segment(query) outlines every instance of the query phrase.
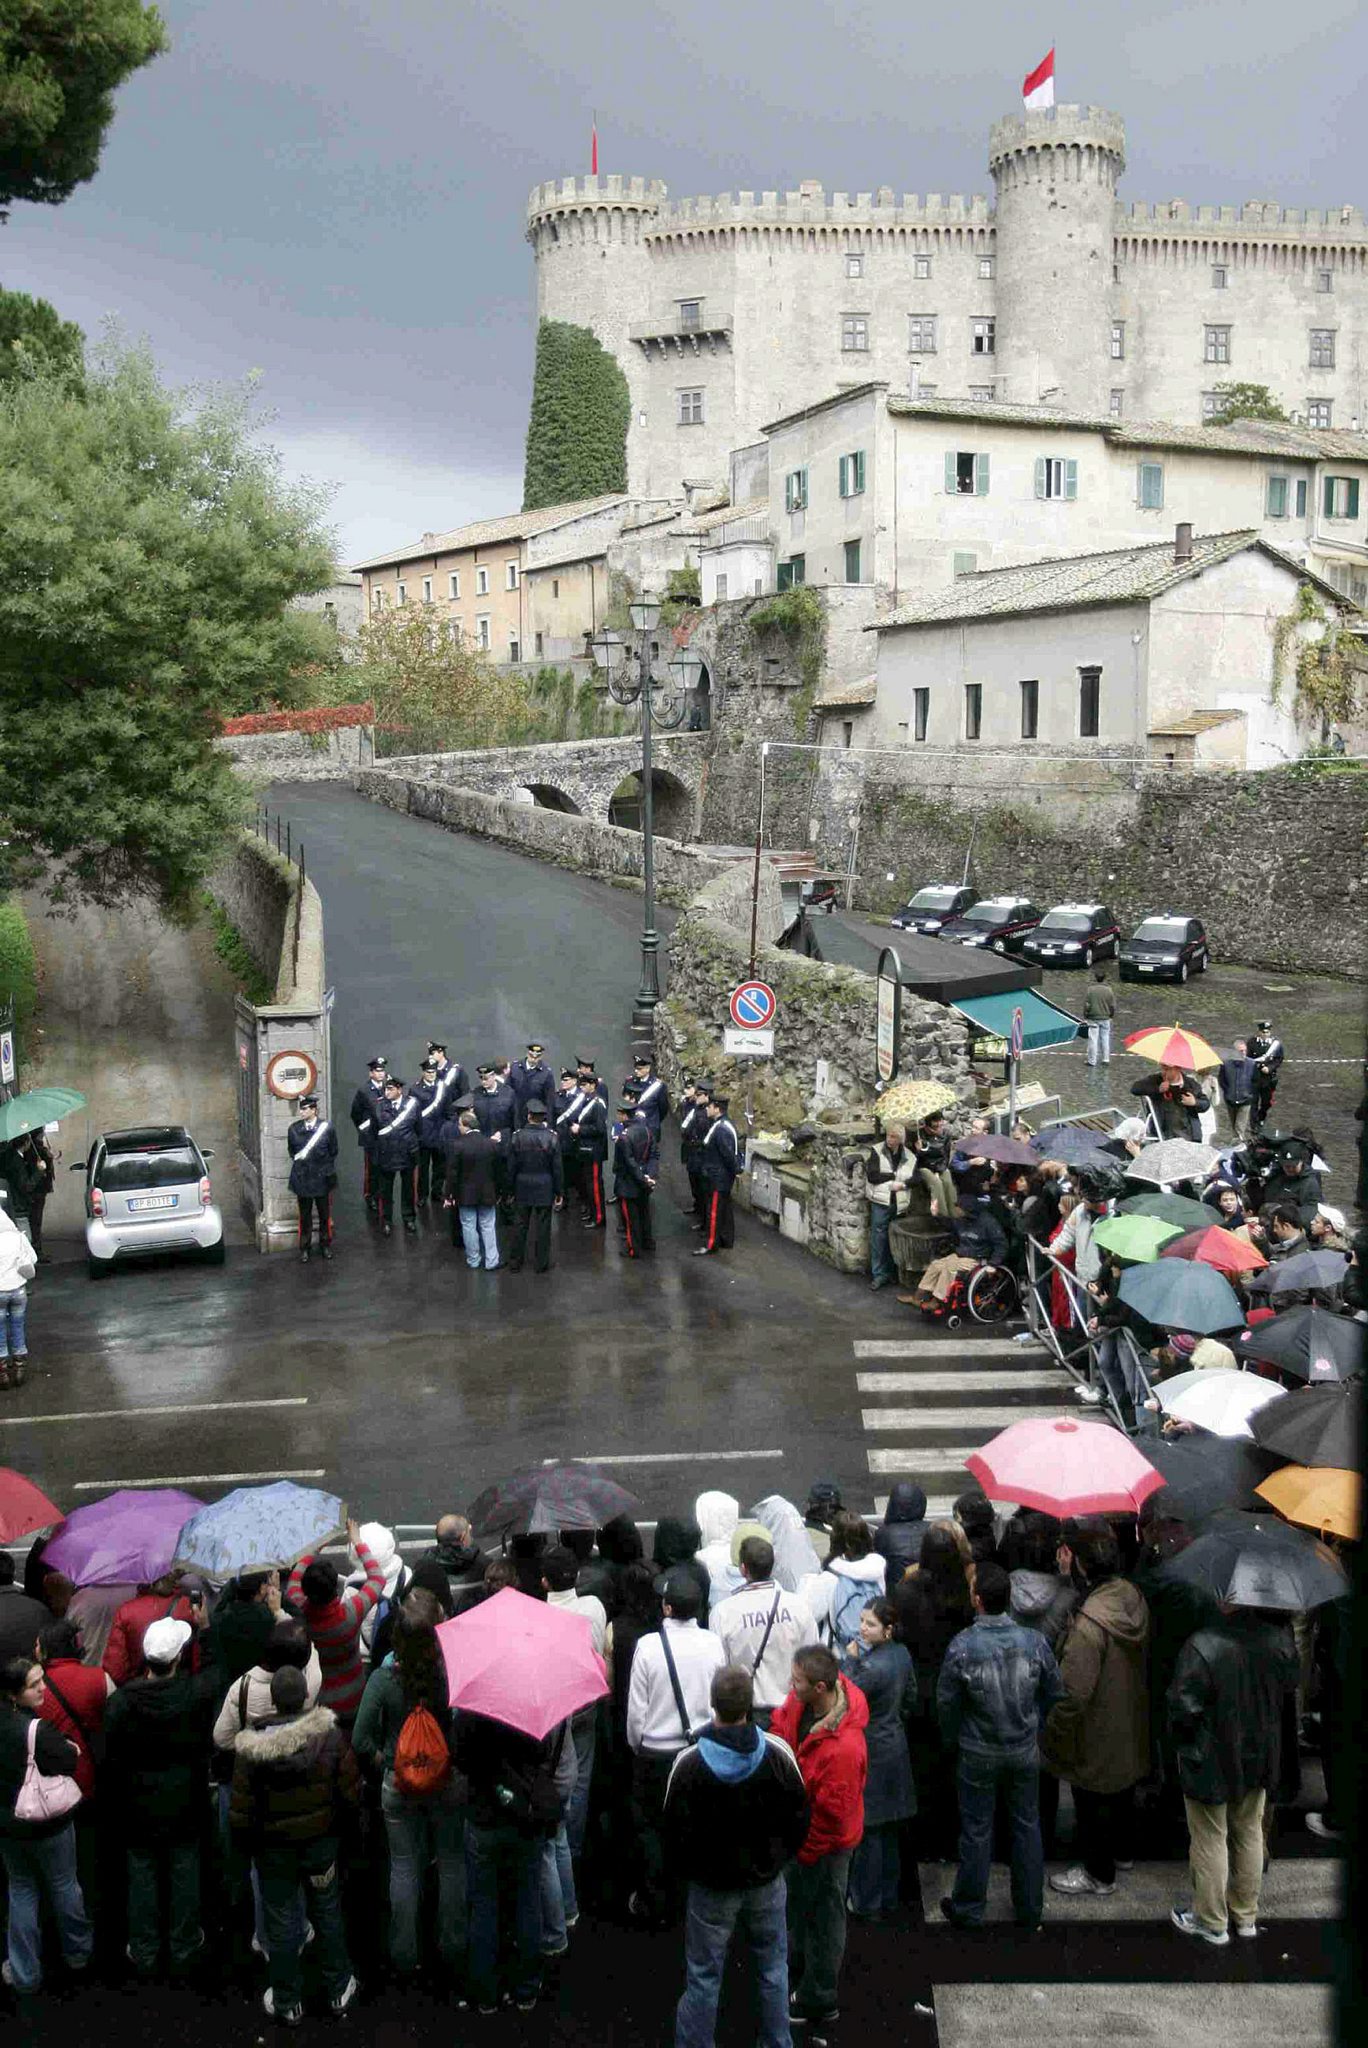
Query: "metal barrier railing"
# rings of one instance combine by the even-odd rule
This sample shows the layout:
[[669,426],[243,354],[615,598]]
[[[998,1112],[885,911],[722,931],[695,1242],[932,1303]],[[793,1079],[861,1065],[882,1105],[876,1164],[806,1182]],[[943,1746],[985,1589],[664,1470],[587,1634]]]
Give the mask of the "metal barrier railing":
[[[1026,1283],[1022,1300],[1029,1329],[1078,1384],[1096,1390],[1113,1421],[1132,1435],[1148,1423],[1149,1412],[1144,1406],[1152,1391],[1147,1360],[1132,1332],[1124,1327],[1113,1333],[1129,1364],[1122,1367],[1135,1389],[1136,1429],[1128,1427],[1113,1390],[1099,1368],[1099,1342],[1088,1333],[1087,1324],[1094,1310],[1084,1282],[1036,1240],[1027,1238]],[[1069,1304],[1071,1320],[1066,1330],[1057,1326],[1053,1313],[1053,1284],[1057,1276]]]
[[295,893],[295,909],[292,934],[292,976],[298,981],[298,958],[305,883],[307,879],[303,842],[294,842],[291,823],[280,814],[274,816],[259,805],[251,821],[250,829],[269,844],[273,842],[276,848],[298,870],[299,885]]

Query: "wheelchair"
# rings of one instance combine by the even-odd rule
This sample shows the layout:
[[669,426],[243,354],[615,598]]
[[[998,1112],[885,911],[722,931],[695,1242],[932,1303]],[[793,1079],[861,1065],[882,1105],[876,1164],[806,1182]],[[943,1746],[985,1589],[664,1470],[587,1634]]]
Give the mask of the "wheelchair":
[[1009,1267],[984,1264],[953,1277],[945,1302],[933,1302],[923,1306],[922,1313],[930,1321],[943,1322],[947,1328],[956,1329],[966,1320],[991,1325],[1004,1321],[1016,1311],[1020,1298],[1017,1278]]

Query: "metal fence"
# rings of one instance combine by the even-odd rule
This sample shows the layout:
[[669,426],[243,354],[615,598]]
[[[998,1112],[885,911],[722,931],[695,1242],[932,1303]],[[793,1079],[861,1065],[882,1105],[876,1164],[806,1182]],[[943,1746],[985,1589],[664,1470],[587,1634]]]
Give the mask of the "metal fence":
[[[1028,1239],[1023,1305],[1029,1329],[1079,1385],[1100,1394],[1100,1402],[1118,1426],[1133,1434],[1150,1425],[1151,1415],[1144,1405],[1150,1395],[1149,1361],[1128,1329],[1111,1332],[1120,1353],[1119,1370],[1134,1391],[1135,1429],[1128,1427],[1112,1386],[1101,1370],[1100,1356],[1101,1340],[1090,1335],[1087,1326],[1095,1307],[1079,1277],[1034,1239]],[[1055,1283],[1061,1284],[1070,1315],[1067,1324],[1055,1321]]]
[[258,806],[249,827],[256,835],[275,847],[298,871],[298,885],[296,890],[292,937],[292,976],[298,981],[298,956],[304,892],[307,875],[303,842],[294,838],[290,821],[277,812],[273,819],[266,807]]

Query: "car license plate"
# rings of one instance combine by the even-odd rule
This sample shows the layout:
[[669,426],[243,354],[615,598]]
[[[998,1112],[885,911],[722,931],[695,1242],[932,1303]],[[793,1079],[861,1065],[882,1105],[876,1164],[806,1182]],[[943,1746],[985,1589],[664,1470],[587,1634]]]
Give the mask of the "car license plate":
[[1042,946],[1039,950],[1043,956],[1054,957],[1059,949],[1052,946]]
[[173,1194],[129,1199],[128,1206],[130,1212],[174,1209],[178,1204],[178,1196]]
[[1140,964],[1139,971],[1143,974],[1152,974],[1156,969],[1151,965]]

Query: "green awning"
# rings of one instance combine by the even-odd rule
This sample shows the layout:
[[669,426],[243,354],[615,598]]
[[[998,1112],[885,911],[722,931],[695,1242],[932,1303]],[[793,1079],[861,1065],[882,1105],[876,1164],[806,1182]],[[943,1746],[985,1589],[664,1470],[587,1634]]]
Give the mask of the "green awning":
[[1081,1021],[1029,988],[1013,992],[986,995],[962,999],[952,1005],[956,1012],[994,1037],[1009,1040],[1014,1010],[1019,1007],[1023,1014],[1025,1051],[1036,1050],[1073,1041],[1084,1028]]

